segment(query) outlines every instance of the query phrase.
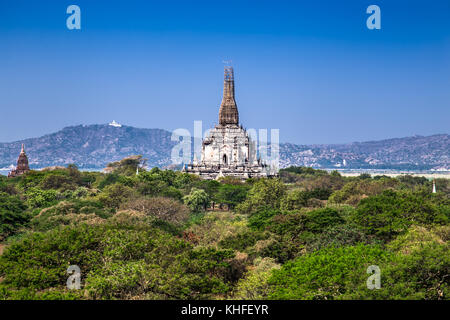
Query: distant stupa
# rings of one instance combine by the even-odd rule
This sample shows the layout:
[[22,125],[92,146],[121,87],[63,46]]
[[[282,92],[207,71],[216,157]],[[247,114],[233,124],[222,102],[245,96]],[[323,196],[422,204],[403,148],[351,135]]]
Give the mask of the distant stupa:
[[22,144],[21,151],[18,158],[16,168],[10,172],[9,171],[8,177],[14,177],[19,176],[29,171],[30,170],[27,156],[25,152],[24,145],[25,144]]
[[114,120],[108,124],[110,125],[108,126],[118,127],[122,127],[122,125],[118,123]]

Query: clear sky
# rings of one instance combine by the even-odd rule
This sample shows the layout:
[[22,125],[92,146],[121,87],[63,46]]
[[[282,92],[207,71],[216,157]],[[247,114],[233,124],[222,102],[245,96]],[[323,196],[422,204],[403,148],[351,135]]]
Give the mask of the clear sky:
[[[193,132],[193,120],[203,120],[204,130],[216,122],[222,93],[223,75],[223,60],[232,60],[235,70],[236,96],[242,124],[248,128],[279,128],[281,141],[303,144],[322,143],[338,143],[450,132],[450,1],[446,0],[297,1],[195,0],[173,1],[102,1],[96,0],[44,1],[0,0],[0,142],[7,142],[54,132],[68,125],[107,123],[114,119],[123,124],[139,127],[168,129],[186,128]],[[66,7],[76,3],[81,9],[81,30],[68,30],[66,26]],[[366,8],[373,3],[381,8],[381,30],[369,30],[366,26]]]

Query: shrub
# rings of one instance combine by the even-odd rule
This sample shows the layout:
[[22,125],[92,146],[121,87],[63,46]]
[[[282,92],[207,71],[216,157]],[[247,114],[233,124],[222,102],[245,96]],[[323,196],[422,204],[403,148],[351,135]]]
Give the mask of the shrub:
[[122,209],[129,209],[145,213],[145,214],[167,222],[178,224],[186,221],[188,217],[189,211],[188,207],[178,201],[170,198],[160,197],[155,197],[153,198],[140,198],[134,199],[122,205]]
[[247,248],[255,245],[257,241],[267,239],[267,234],[266,234],[252,230],[246,230],[243,232],[239,233],[228,236],[219,242],[219,246],[223,248],[236,250],[242,252]]
[[184,202],[193,212],[204,211],[209,206],[210,200],[210,199],[208,195],[204,190],[200,189],[192,188],[192,189],[189,195],[188,195],[183,198]]
[[257,211],[261,207],[270,207],[274,209],[279,209],[281,200],[286,192],[286,186],[278,179],[268,179],[264,178],[256,181],[253,186],[249,191],[246,200],[242,203],[237,206],[237,211],[241,213],[251,213]]
[[222,204],[226,204],[229,208],[234,209],[236,205],[237,205],[245,200],[247,194],[248,188],[247,186],[240,184],[221,184],[218,191],[217,198],[217,202]]
[[45,190],[54,189],[60,190],[62,192],[68,190],[74,190],[78,187],[76,183],[71,176],[56,174],[48,174],[43,180],[40,184],[40,187]]
[[306,206],[309,198],[309,194],[308,192],[303,190],[296,189],[291,191],[282,199],[281,204],[281,209],[286,210],[297,210],[302,208]]
[[19,192],[15,186],[14,184],[8,183],[2,179],[0,177],[0,192],[9,194],[10,195],[17,195]]
[[345,203],[353,205],[357,205],[361,199],[382,193],[385,189],[392,189],[398,185],[398,181],[394,179],[389,178],[385,178],[377,180],[362,178],[364,179],[357,179],[349,182],[344,185],[342,189],[336,191],[329,197],[329,201],[333,203]]
[[450,290],[449,283],[447,278],[450,273],[450,262],[449,247],[448,243],[441,243],[434,241],[429,241],[415,247],[406,254],[400,253],[392,257],[391,261],[380,265],[381,273],[381,288],[376,290],[368,290],[362,282],[359,282],[359,287],[352,291],[346,291],[341,299],[380,299],[385,300],[389,299],[438,300],[448,300],[450,297]]
[[310,300],[333,299],[338,299],[343,295],[352,293],[361,284],[365,285],[367,277],[366,270],[369,265],[380,265],[389,259],[389,255],[378,246],[360,244],[356,246],[344,247],[337,248],[333,247],[325,248],[303,256],[299,257],[295,260],[287,263],[278,270],[274,270],[268,282],[271,287],[270,299],[306,299]]
[[137,184],[137,191],[142,195],[151,196],[155,196],[160,195],[166,192],[170,192],[168,184],[166,182],[159,179],[155,179],[153,180],[143,181]]
[[87,196],[89,192],[87,188],[83,187],[78,187],[72,194],[73,197],[80,198]]
[[28,205],[32,208],[41,208],[48,207],[57,203],[62,197],[60,193],[53,189],[47,190],[43,190],[36,187],[32,187],[27,190],[25,194],[27,201]]
[[43,209],[32,219],[31,224],[34,230],[41,231],[45,231],[64,225],[68,225],[84,223],[95,224],[104,222],[106,218],[110,217],[112,214],[105,210],[102,204],[94,201],[74,199],[70,201],[63,201],[51,207]]
[[11,244],[0,258],[0,276],[4,278],[0,285],[0,293],[7,294],[27,289],[34,293],[53,288],[63,291],[67,280],[66,270],[69,265],[78,265],[81,270],[83,296],[96,299],[123,299],[127,298],[142,299],[204,299],[217,294],[223,294],[229,290],[226,280],[229,270],[228,260],[235,255],[229,250],[218,250],[210,248],[195,248],[183,241],[154,228],[142,229],[105,225],[90,226],[81,225],[74,227],[66,227],[43,233],[33,233],[19,241]]
[[12,196],[4,192],[0,192],[0,240],[14,234],[19,228],[26,226],[31,217],[26,211],[27,208],[23,201],[17,196]]
[[172,198],[177,200],[182,201],[183,195],[183,193],[179,190],[176,188],[172,186],[169,186],[161,192],[161,196],[166,197]]
[[270,286],[268,285],[268,281],[271,275],[272,271],[280,268],[280,265],[275,262],[273,258],[256,258],[251,268],[245,275],[237,284],[235,289],[233,293],[233,299],[252,300],[259,300],[266,299],[270,291]]
[[281,214],[281,210],[272,209],[268,207],[261,207],[254,213],[249,217],[248,222],[249,227],[256,230],[263,230],[269,226],[271,222],[273,217],[279,214]]
[[305,242],[307,251],[310,252],[314,251],[319,250],[326,247],[335,247],[348,246],[355,245],[359,243],[370,244],[375,244],[376,242],[373,238],[369,236],[359,227],[353,224],[340,224],[327,228],[320,233],[313,236],[307,241]]
[[385,190],[382,194],[364,199],[363,199],[358,207],[354,217],[356,223],[363,227],[366,232],[387,241],[399,234],[405,232],[412,223],[431,224],[443,224],[448,223],[448,215],[446,211],[449,207],[445,205],[436,205],[431,198],[427,198],[420,194],[408,192],[396,192],[389,190]]
[[106,174],[103,179],[99,181],[98,187],[99,189],[103,189],[108,186],[111,185],[119,183],[125,185],[129,182],[129,177],[122,176],[116,173],[109,173],[111,174]]
[[123,203],[129,201],[130,198],[134,197],[135,193],[133,189],[127,186],[125,186],[119,183],[115,183],[104,188],[103,192],[96,198],[105,206],[111,208],[118,208]]
[[142,158],[142,155],[135,155],[123,159],[119,161],[115,162],[108,163],[107,168],[107,170],[114,173],[115,174],[120,174],[126,176],[132,176],[136,174],[137,167],[141,168],[145,166],[147,159]]
[[323,209],[318,209],[311,211],[307,213],[308,221],[306,225],[306,229],[311,232],[318,233],[322,232],[326,229],[340,224],[344,223],[344,219],[340,215],[336,209],[330,208],[325,208]]
[[235,214],[231,212],[218,212],[212,211],[206,213],[197,223],[190,226],[186,231],[192,233],[196,237],[198,245],[205,246],[210,246],[217,247],[220,242],[228,237],[238,234],[245,233],[248,229],[246,221],[243,216]]
[[423,245],[435,242],[442,244],[446,243],[449,239],[450,235],[450,226],[438,226],[430,228],[422,227],[424,226],[412,225],[405,234],[399,236],[389,243],[387,246],[390,250],[404,254],[408,254],[416,250],[419,250]]

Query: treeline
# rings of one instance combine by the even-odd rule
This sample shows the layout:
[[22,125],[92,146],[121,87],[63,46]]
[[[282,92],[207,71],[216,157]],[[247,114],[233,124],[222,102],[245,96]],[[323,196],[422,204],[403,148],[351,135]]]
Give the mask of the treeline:
[[[449,299],[450,256],[448,251],[450,204],[450,183],[448,179],[436,179],[437,193],[432,193],[432,181],[407,175],[396,178],[377,176],[342,177],[339,173],[300,167],[293,167],[281,170],[279,179],[249,179],[244,182],[230,178],[213,181],[202,180],[194,175],[157,168],[135,171],[141,160],[139,156],[111,164],[111,173],[81,172],[74,165],[54,170],[32,171],[23,176],[11,179],[0,177],[0,241],[6,247],[0,258],[0,299]],[[82,289],[72,291],[66,288],[67,268],[72,265],[80,266]],[[367,268],[372,264],[381,269],[381,289],[367,289]]]

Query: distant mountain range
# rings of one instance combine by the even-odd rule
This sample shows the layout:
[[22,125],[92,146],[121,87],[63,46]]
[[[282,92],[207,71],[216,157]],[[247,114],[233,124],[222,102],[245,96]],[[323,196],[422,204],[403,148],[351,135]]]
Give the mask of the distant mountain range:
[[[109,162],[116,161],[131,155],[141,154],[147,159],[150,167],[156,166],[165,167],[171,164],[171,151],[176,142],[171,141],[171,132],[160,129],[144,129],[127,126],[115,126],[107,125],[83,125],[67,127],[57,132],[39,137],[8,143],[0,143],[0,168],[5,168],[15,164],[22,144],[24,142],[31,168],[38,168],[75,163],[78,167],[86,169],[95,169],[104,168]],[[356,142],[347,144],[299,145],[288,143],[280,143],[280,167],[294,166],[310,166],[318,168],[375,169],[388,169],[419,170],[442,169],[450,170],[450,134],[437,134],[430,136],[417,136],[376,141],[362,142]]]
[[375,141],[361,142],[356,142],[345,144],[297,145],[288,143],[284,144],[280,144],[280,166],[284,167],[292,165],[312,166],[312,167],[352,169],[385,169],[408,170],[450,170],[450,135],[446,134],[438,134],[429,136],[416,136]]

